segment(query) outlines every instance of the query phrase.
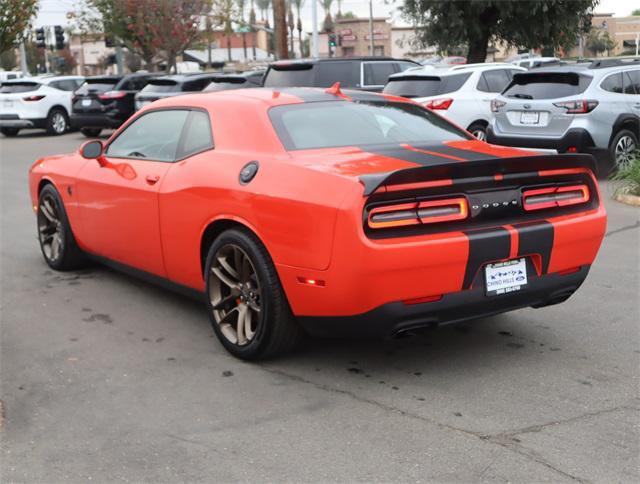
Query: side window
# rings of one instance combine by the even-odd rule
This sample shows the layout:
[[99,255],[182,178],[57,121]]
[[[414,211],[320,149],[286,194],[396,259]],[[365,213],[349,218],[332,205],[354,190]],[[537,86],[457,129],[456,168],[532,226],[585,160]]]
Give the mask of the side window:
[[410,62],[398,62],[394,65],[396,65],[396,72],[402,72],[410,68],[419,67],[415,64]]
[[628,72],[628,74],[634,86],[636,94],[640,95],[640,70],[633,70]]
[[134,90],[138,91],[144,88],[148,82],[148,78],[146,77],[137,77],[132,79],[132,90]]
[[162,111],[152,111],[139,117],[128,126],[107,148],[106,155],[117,158],[134,158],[155,161],[171,162],[175,160],[180,136],[186,120],[189,114],[188,110],[164,110]]
[[329,87],[339,81],[342,87],[355,87],[358,85],[358,81],[353,77],[353,70],[354,62],[348,61],[333,61],[329,62],[320,62],[316,65],[317,73],[317,85],[320,87]]
[[494,70],[485,71],[482,75],[486,84],[483,84],[481,89],[481,83],[479,83],[478,88],[479,90],[487,92],[498,93],[502,92],[506,86],[510,81],[509,75],[508,75],[506,70],[500,69]]
[[395,73],[395,67],[393,62],[363,62],[364,72],[364,77],[363,86],[384,86],[388,81],[389,76]]
[[191,92],[201,91],[208,85],[211,80],[210,78],[204,78],[185,82],[182,87],[182,91]]
[[529,65],[529,61],[523,61],[518,64],[520,65],[518,66],[523,67],[527,68]]
[[634,82],[631,76],[634,72],[634,71],[630,71],[632,72],[627,72],[623,73],[624,94],[640,94],[640,71],[635,71],[637,75],[638,78],[636,82]]
[[178,152],[177,158],[181,159],[194,154],[213,148],[212,132],[208,114],[201,111],[196,110],[190,112],[185,127],[182,142]]
[[609,76],[604,79],[600,86],[603,90],[614,93],[623,93],[622,78],[622,73],[617,73]]

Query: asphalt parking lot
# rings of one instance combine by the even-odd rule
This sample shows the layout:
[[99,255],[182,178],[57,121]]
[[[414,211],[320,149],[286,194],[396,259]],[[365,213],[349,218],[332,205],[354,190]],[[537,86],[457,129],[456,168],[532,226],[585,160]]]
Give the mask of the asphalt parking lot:
[[27,170],[36,157],[74,150],[86,138],[75,132],[58,138],[28,133],[14,139],[0,138],[1,220],[1,294],[0,399],[4,402],[1,478],[2,482],[209,481],[241,481],[560,482],[640,482],[639,376],[640,372],[640,210],[611,201],[612,185],[604,182],[602,192],[610,218],[603,247],[583,288],[565,304],[538,310],[528,309],[389,342],[329,340],[311,342],[293,356],[258,364],[242,363],[226,353],[212,333],[204,308],[191,300],[99,266],[73,273],[55,273],[46,266],[40,254],[27,188]]

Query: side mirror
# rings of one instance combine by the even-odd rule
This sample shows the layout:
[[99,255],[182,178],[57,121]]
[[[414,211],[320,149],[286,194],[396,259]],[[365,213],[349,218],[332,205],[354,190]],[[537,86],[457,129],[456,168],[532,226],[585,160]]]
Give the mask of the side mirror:
[[79,152],[82,157],[88,159],[96,159],[100,157],[103,153],[103,146],[102,141],[98,140],[92,140],[88,141],[81,145]]

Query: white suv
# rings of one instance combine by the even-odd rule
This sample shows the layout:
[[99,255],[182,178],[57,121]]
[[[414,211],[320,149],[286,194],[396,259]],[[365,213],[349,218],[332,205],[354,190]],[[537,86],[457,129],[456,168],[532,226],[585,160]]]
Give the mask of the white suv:
[[59,135],[64,133],[68,130],[73,92],[84,82],[84,78],[79,76],[52,76],[50,77],[41,77],[25,78],[3,82],[0,88],[0,132],[6,136],[16,136],[21,129],[29,128],[44,129],[51,135]]
[[385,93],[414,99],[467,130],[479,139],[486,140],[486,130],[491,120],[491,102],[511,82],[514,73],[525,72],[524,68],[505,63],[486,63],[455,66],[445,71],[421,68],[411,69],[391,76],[383,91]]

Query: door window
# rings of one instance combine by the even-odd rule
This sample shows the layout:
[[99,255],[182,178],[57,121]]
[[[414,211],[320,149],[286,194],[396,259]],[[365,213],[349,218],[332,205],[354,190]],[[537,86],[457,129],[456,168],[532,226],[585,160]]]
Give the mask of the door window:
[[483,73],[477,87],[480,91],[496,93],[501,93],[511,80],[506,70],[500,69],[495,70],[490,70]]
[[364,79],[363,86],[384,86],[388,81],[389,76],[396,72],[394,62],[365,62],[363,65]]
[[152,111],[139,117],[128,126],[107,148],[107,156],[118,158],[134,158],[146,160],[169,162],[175,161],[180,136],[186,120],[189,114],[189,110],[164,110],[162,111]]
[[208,114],[202,111],[195,110],[190,112],[189,116],[186,123],[183,135],[183,139],[177,155],[177,159],[182,159],[194,154],[213,148],[213,144],[212,133]]
[[636,94],[640,95],[640,70],[624,72],[624,94]]
[[328,62],[321,62],[316,65],[317,74],[317,87],[328,87],[332,85],[336,82],[340,82],[342,87],[358,87],[358,76],[354,75],[354,72],[357,67],[357,63],[350,61],[332,61]]
[[617,73],[609,76],[605,78],[601,84],[601,88],[608,92],[617,93],[623,93],[622,77],[622,73]]

